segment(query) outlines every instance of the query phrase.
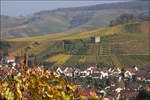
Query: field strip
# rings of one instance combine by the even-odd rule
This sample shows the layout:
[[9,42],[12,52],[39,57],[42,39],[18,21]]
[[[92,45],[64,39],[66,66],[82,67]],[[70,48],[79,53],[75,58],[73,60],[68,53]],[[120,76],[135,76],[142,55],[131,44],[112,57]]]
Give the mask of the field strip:
[[119,59],[118,61],[118,57],[117,56],[113,56],[111,57],[114,64],[118,66],[120,66],[121,65]]

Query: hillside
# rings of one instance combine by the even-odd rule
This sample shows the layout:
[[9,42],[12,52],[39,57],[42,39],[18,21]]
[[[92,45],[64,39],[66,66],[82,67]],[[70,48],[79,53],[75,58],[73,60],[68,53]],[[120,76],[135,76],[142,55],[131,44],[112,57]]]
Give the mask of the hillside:
[[[100,28],[95,30],[80,33],[76,34],[68,34],[68,33],[48,35],[44,36],[32,37],[21,38],[11,39],[7,39],[8,44],[9,42],[10,48],[7,50],[9,51],[9,55],[21,55],[21,51],[24,52],[24,51],[28,52],[29,55],[31,60],[33,60],[33,56],[37,54],[39,58],[43,64],[51,64],[55,66],[59,66],[61,65],[68,66],[72,66],[78,64],[92,64],[96,63],[98,64],[110,66],[113,65],[124,65],[128,66],[132,65],[136,65],[141,68],[148,68],[149,66],[149,51],[150,53],[149,46],[149,22],[147,21],[142,21],[144,22],[140,22],[128,23],[111,27]],[[93,36],[101,36],[101,43],[97,43],[95,44],[91,43],[90,38]],[[24,45],[20,44],[24,43]]]
[[142,2],[138,1],[134,1],[130,2],[126,2],[109,4],[101,4],[90,6],[82,7],[68,8],[64,8],[58,9],[51,11],[42,11],[34,14],[30,16],[23,16],[13,17],[5,16],[1,16],[1,29],[2,37],[10,38],[19,37],[39,36],[44,35],[58,33],[78,33],[96,29],[97,28],[104,27],[108,26],[111,20],[124,13],[132,13],[136,15],[143,13],[148,10],[149,6],[148,2],[146,1]]

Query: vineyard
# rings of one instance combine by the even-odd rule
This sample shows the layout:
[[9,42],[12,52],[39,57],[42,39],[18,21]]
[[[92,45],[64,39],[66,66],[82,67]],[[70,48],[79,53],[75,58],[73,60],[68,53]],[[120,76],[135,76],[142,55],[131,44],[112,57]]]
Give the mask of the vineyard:
[[150,62],[149,61],[150,56],[148,55],[128,55],[124,56],[126,55],[122,56],[84,56],[72,55],[70,59],[69,59],[64,63],[61,65],[72,66],[76,66],[78,64],[102,64],[100,65],[110,67],[116,65],[121,65],[125,67],[129,67],[135,65],[142,69],[148,69],[149,67]]
[[[63,65],[67,66],[70,65],[75,65],[78,63],[93,63],[91,62],[98,63],[104,63],[104,65],[111,64],[109,65],[122,64],[127,64],[127,66],[134,64],[142,68],[143,67],[148,68],[149,66],[149,48],[149,30],[148,32],[149,27],[149,23],[148,21],[144,21],[142,22],[137,22],[124,24],[111,27],[107,27],[94,30],[75,34],[63,33],[43,36],[22,38],[10,39],[4,40],[10,45],[8,50],[8,54],[11,55],[16,56],[20,56],[22,51],[23,52],[28,52],[29,55],[31,60],[33,60],[33,56],[38,55],[39,58],[42,63],[51,63],[56,66]],[[100,36],[101,38],[101,42],[99,43],[91,43],[90,38],[96,36]],[[131,59],[129,60],[131,61],[127,60],[123,62],[123,59]],[[146,63],[139,62],[139,60],[141,60]],[[133,28],[128,28],[128,27],[132,27]],[[53,59],[57,59],[57,61],[55,60]],[[138,57],[135,59],[133,58]]]

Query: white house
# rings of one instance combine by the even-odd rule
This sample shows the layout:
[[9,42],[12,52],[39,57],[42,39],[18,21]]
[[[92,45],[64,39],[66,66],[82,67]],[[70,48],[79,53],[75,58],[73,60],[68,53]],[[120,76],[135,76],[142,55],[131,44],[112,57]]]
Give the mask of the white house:
[[60,76],[62,74],[64,74],[64,67],[58,67],[56,71],[57,75]]
[[80,76],[81,70],[77,68],[78,69],[75,69],[74,73],[74,77],[76,77]]
[[119,89],[118,87],[115,91],[119,93],[123,90],[123,89],[119,87]]
[[6,59],[7,64],[8,63],[12,63],[15,62],[15,57],[13,56],[7,56]]
[[81,71],[80,76],[81,77],[86,77],[90,75],[90,71],[88,71],[84,70],[86,71]]
[[130,78],[131,80],[132,76],[132,73],[130,71],[126,71],[124,74],[125,79],[126,78]]
[[108,77],[108,72],[105,72],[101,71],[102,76],[103,78]]
[[64,71],[65,76],[67,76],[72,77],[73,75],[73,69],[70,67],[66,67]]
[[2,66],[2,64],[0,64],[0,69]]
[[134,69],[137,71],[139,71],[138,67],[135,66]]
[[92,73],[92,72],[94,68],[95,67],[88,67],[86,70],[88,73],[89,71],[91,75]]
[[102,79],[103,77],[101,73],[95,73],[91,74],[91,77],[94,78],[98,79]]
[[12,65],[14,68],[16,65],[15,61]]
[[121,75],[118,80],[119,83],[122,79]]
[[38,66],[38,70],[41,71],[43,71],[44,70],[44,66]]
[[103,98],[104,97],[108,94],[103,90],[101,90],[100,93],[103,94]]

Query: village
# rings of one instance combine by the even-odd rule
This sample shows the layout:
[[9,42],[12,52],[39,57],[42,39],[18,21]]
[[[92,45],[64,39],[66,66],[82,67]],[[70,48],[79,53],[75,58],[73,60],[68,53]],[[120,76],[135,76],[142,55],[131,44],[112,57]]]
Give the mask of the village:
[[[149,92],[150,92],[150,71],[148,70],[142,70],[138,68],[138,67],[134,65],[129,68],[121,66],[113,66],[109,68],[106,66],[98,68],[98,67],[90,65],[86,67],[82,68],[70,67],[65,67],[61,66],[56,68],[51,67],[45,68],[44,66],[40,65],[34,68],[40,71],[47,69],[48,72],[52,72],[56,77],[61,77],[72,84],[76,84],[80,90],[80,95],[86,96],[87,97],[93,95],[101,95],[104,99],[105,100],[119,100],[121,99],[126,100],[135,99],[138,95],[140,90],[144,89],[145,90]],[[6,76],[7,78],[11,78],[14,76],[19,76],[22,74],[18,71],[21,69],[21,65],[19,61],[13,56],[8,56],[6,57],[1,59],[0,68],[0,79],[1,81],[5,80]],[[32,68],[28,68],[28,70],[32,70]]]

